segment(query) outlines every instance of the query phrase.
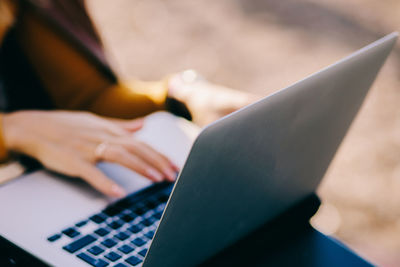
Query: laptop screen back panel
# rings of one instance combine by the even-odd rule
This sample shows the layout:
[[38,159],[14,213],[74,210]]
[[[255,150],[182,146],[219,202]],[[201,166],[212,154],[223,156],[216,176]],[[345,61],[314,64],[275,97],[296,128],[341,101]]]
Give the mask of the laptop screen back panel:
[[391,34],[342,60],[305,79],[262,100],[228,116],[204,129],[195,142],[182,172],[176,184],[144,263],[144,267],[163,266],[194,266],[220,251],[273,218],[315,190],[354,118],[378,72],[395,43],[398,34]]

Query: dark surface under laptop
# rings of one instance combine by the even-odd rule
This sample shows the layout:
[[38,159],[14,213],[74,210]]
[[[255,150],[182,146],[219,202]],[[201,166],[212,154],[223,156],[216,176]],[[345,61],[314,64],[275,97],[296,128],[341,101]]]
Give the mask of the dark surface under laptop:
[[[316,195],[312,194],[283,214],[217,255],[210,259],[205,259],[205,261],[201,266],[307,266],[372,266],[339,242],[322,234],[311,227],[308,220],[315,214],[320,204],[320,200]],[[45,263],[26,252],[2,237],[0,237],[0,266],[47,266]]]

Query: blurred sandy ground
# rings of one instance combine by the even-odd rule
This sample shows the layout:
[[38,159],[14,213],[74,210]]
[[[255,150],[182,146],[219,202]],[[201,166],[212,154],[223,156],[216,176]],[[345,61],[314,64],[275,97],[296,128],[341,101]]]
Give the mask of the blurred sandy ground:
[[[335,61],[366,44],[392,31],[400,29],[400,1],[394,0],[203,0],[196,1],[169,0],[89,0],[88,5],[103,37],[107,51],[122,80],[137,77],[144,79],[157,79],[167,74],[189,68],[197,69],[211,80],[231,87],[267,95]],[[339,151],[324,180],[319,192],[325,204],[313,222],[316,227],[335,236],[374,263],[383,266],[400,266],[400,172],[400,45],[398,44],[373,87],[361,111]]]

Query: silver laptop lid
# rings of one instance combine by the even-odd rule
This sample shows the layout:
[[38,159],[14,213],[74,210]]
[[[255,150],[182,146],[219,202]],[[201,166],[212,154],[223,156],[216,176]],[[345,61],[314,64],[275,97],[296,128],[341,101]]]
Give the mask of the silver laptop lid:
[[143,266],[147,267],[160,266],[192,266],[198,264],[267,222],[304,197],[315,191],[336,151],[361,105],[373,81],[396,41],[398,33],[393,33],[369,45],[340,61],[282,90],[220,120],[203,130],[195,142],[170,199]]

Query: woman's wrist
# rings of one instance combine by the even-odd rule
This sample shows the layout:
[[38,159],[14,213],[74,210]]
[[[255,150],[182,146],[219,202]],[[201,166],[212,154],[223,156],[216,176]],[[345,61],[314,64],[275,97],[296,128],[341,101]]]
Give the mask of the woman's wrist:
[[4,148],[7,152],[12,150],[16,150],[17,149],[17,145],[16,141],[19,140],[17,136],[18,132],[16,129],[18,122],[19,116],[17,114],[21,112],[15,112],[11,113],[3,114],[1,124],[2,122],[2,140]]

